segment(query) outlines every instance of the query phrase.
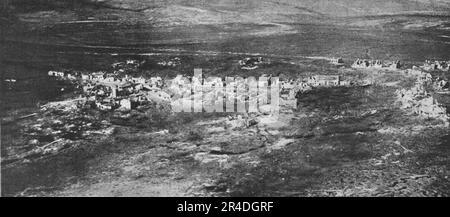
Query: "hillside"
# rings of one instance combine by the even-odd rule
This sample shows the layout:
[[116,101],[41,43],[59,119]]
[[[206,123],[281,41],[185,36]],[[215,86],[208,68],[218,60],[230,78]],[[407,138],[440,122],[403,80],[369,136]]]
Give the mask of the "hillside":
[[[84,0],[80,1],[66,0],[34,0],[30,1],[20,0],[9,0],[9,4],[17,11],[22,12],[27,12],[47,10],[77,9],[90,8],[95,10],[102,9],[111,9],[135,12],[140,13],[146,13],[161,14],[168,17],[174,16],[180,18],[199,14],[213,17],[217,16],[225,20],[250,16],[261,19],[268,22],[277,20],[290,21],[295,21],[302,17],[340,17],[369,16],[390,14],[421,13],[432,14],[441,13],[448,14],[450,7],[450,1],[446,0],[376,0],[372,1],[364,0],[254,0],[248,0],[244,1],[240,0]],[[8,4],[6,0],[4,6]],[[168,9],[169,13],[165,13]]]
[[[442,62],[450,60],[450,0],[111,0],[3,0],[0,4],[0,37],[1,124],[1,196],[381,196],[450,196],[450,140],[447,117],[450,106],[449,77]],[[179,75],[192,76],[195,69],[201,69],[204,77],[280,77],[280,106],[271,114],[263,104],[258,112],[197,113],[179,112],[171,109],[173,101],[204,98],[203,104],[211,104],[210,95],[222,102],[244,101],[261,103],[267,89],[256,94],[246,92],[248,88],[230,90],[228,81],[225,89],[210,91],[200,95],[186,96],[190,89],[178,88],[185,84]],[[379,60],[384,62],[383,67],[376,61],[358,61],[353,65],[356,59]],[[416,66],[424,65],[431,70],[423,73]],[[436,60],[440,68],[424,60]],[[275,99],[271,88],[270,101]],[[233,82],[241,87],[239,79]]]

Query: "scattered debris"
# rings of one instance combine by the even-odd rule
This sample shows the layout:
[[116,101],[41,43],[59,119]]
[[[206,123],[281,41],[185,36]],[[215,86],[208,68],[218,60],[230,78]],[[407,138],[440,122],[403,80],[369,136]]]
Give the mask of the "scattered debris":
[[270,62],[266,60],[261,57],[248,57],[243,59],[238,62],[242,69],[247,70],[253,70],[259,68],[259,65],[264,64],[270,63]]
[[382,63],[384,62],[380,60],[373,60],[357,59],[352,65],[353,68],[365,69],[369,69],[373,68],[376,69],[380,69],[387,68],[393,70],[400,69],[402,65],[401,65],[400,61],[394,61],[390,63],[386,64]]
[[181,59],[178,57],[174,57],[176,58],[173,58],[167,61],[161,61],[157,63],[158,65],[168,67],[176,67],[180,65],[181,65]]
[[401,104],[403,109],[409,109],[415,114],[425,118],[433,118],[442,120],[448,127],[449,123],[449,119],[446,107],[437,102],[434,98],[425,88],[426,85],[433,83],[432,76],[428,73],[423,73],[418,76],[415,84],[412,88],[408,89],[404,89],[397,91],[398,98],[398,102]]
[[330,61],[331,64],[336,65],[342,65],[344,64],[344,60],[341,58],[332,58]]
[[422,69],[427,70],[434,70],[449,71],[450,69],[450,61],[436,61],[426,60],[423,66],[421,66]]
[[122,67],[130,65],[134,67],[141,64],[133,60],[129,60],[125,63],[119,63],[113,64],[113,68],[118,69],[114,73],[96,72],[91,74],[59,72],[52,71],[48,72],[50,76],[55,76],[61,79],[69,79],[82,86],[83,92],[82,98],[85,102],[85,105],[92,106],[103,111],[109,111],[117,109],[126,110],[131,110],[141,105],[145,105],[157,101],[169,101],[169,95],[161,90],[163,85],[164,85],[160,77],[154,77],[147,79],[143,77],[133,77],[120,72],[125,72]]

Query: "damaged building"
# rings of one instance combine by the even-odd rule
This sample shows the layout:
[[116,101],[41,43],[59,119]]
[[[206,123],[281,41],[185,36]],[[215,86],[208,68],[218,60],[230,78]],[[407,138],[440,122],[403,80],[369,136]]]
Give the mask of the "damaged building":
[[316,75],[318,76],[313,76],[309,77],[307,83],[311,86],[315,87],[322,86],[328,87],[329,86],[339,86],[340,84],[340,76],[336,75]]
[[438,61],[426,60],[424,64],[421,67],[422,69],[427,70],[434,70],[449,71],[450,69],[450,61]]
[[238,61],[238,63],[241,68],[242,69],[247,70],[251,70],[259,68],[259,64],[260,65],[267,63],[268,63],[268,61],[261,57],[248,57]]
[[344,60],[341,58],[332,58],[330,61],[331,64],[336,65],[342,65],[344,64]]
[[393,61],[389,63],[383,63],[383,61],[379,60],[372,60],[358,59],[352,64],[352,68],[363,69],[389,69],[393,70],[400,69],[402,66],[401,62],[397,60],[398,61]]
[[[127,75],[121,76],[116,73],[97,72],[89,74],[81,73],[72,73],[51,71],[47,74],[62,79],[76,80],[82,88],[83,93],[82,94],[88,101],[92,101],[96,108],[103,111],[109,111],[117,109],[128,110],[134,109],[139,105],[147,104],[149,102],[158,100],[160,101],[169,100],[168,94],[162,93],[161,88],[163,84],[161,77],[153,77],[149,79],[142,77],[134,77]],[[127,61],[127,64],[138,64],[134,61]],[[117,65],[113,65],[113,67],[118,67]]]

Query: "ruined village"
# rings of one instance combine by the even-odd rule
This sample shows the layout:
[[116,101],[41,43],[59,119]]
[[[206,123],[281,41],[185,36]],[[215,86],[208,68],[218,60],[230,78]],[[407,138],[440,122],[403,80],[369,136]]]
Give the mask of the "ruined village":
[[[193,77],[180,75],[170,79],[163,79],[159,77],[132,77],[127,74],[127,70],[136,69],[141,63],[136,60],[127,60],[123,62],[114,63],[111,67],[112,72],[100,72],[86,73],[70,71],[49,71],[48,76],[58,80],[67,81],[78,88],[74,98],[59,102],[51,102],[42,106],[41,110],[55,112],[72,111],[70,115],[75,120],[80,114],[74,111],[80,109],[90,109],[105,112],[113,112],[113,117],[125,120],[129,118],[132,110],[140,112],[150,109],[157,109],[161,106],[170,111],[172,103],[177,100],[190,100],[199,96],[190,96],[191,90],[198,88],[204,92],[200,100],[201,104],[209,103],[213,100],[222,101],[231,99],[240,100],[246,105],[253,100],[260,100],[260,94],[267,94],[267,92],[259,93],[255,96],[251,96],[245,91],[238,91],[238,89],[245,90],[248,86],[245,79],[240,83],[228,83],[234,88],[227,92],[225,86],[220,85],[220,89],[202,90],[202,82],[192,82]],[[391,74],[393,70],[405,76],[411,76],[415,78],[414,86],[409,89],[401,89],[396,91],[397,101],[403,109],[421,117],[441,120],[444,125],[448,127],[449,119],[447,109],[430,94],[429,88],[440,92],[450,93],[448,81],[440,78],[434,78],[426,71],[433,70],[441,70],[448,73],[448,68],[429,68],[436,63],[429,61],[425,62],[423,66],[418,67],[414,66],[410,69],[402,68],[399,61],[395,61],[391,64],[385,65],[379,60],[356,60],[351,67],[359,69],[379,69]],[[297,100],[301,95],[317,89],[341,87],[365,87],[377,84],[377,80],[372,78],[363,80],[345,79],[345,75],[314,75],[296,79],[284,79],[279,82],[280,98],[284,113],[299,106]],[[65,142],[82,138],[74,136],[89,133],[95,129],[111,133],[113,129],[108,121],[94,118],[90,120],[65,122],[70,125],[60,126],[64,124],[61,120],[50,124],[50,128],[42,129],[42,124],[30,126],[29,130],[36,139],[49,134],[44,133],[52,131],[53,139],[48,140],[49,144],[42,146],[39,152],[48,153],[48,149],[55,151],[54,147],[55,141],[64,144],[64,138],[70,138]],[[267,104],[259,105],[258,110],[249,115],[230,115],[227,123],[234,127],[249,126],[256,124],[266,124],[267,119],[278,119],[280,114],[271,113],[270,104],[267,100]],[[262,58],[245,58],[237,63],[241,66],[251,60],[262,60]],[[42,140],[31,139],[28,143],[37,145]],[[344,63],[333,59],[330,64]],[[262,77],[270,80],[271,75],[263,75]],[[194,112],[196,104],[193,109],[185,112]],[[368,71],[368,73],[381,73],[374,71]],[[166,129],[160,133],[169,133]],[[247,67],[243,70],[252,70]]]
[[[138,67],[140,63],[135,60],[128,60],[124,62],[115,63],[112,65],[113,73],[101,72],[88,73],[74,72],[48,71],[48,75],[57,79],[68,80],[82,90],[79,98],[84,104],[100,110],[109,111],[117,109],[128,111],[135,108],[140,105],[151,103],[170,102],[172,96],[178,93],[184,82],[189,81],[186,85],[190,84],[192,80],[192,76],[187,76],[179,75],[175,78],[171,79],[163,79],[160,77],[153,77],[147,78],[141,77],[134,77],[127,75],[126,69]],[[356,81],[344,80],[342,75],[315,75],[309,77],[294,79],[281,80],[279,84],[282,93],[281,97],[287,100],[294,100],[299,92],[304,92],[314,88],[323,87],[355,86],[370,85],[375,81]],[[442,91],[448,91],[450,86],[449,82],[438,77],[433,81],[432,76],[426,71],[433,70],[450,71],[450,61],[427,61],[420,67],[413,66],[412,69],[402,69],[402,73],[418,76],[416,89],[415,87],[413,95],[428,95],[424,89],[424,83],[433,83],[433,87]],[[400,61],[394,61],[388,65],[379,60],[362,60],[358,59],[352,65],[353,68],[360,69],[374,69],[397,70],[401,70],[401,65]],[[263,57],[245,58],[237,63],[246,70],[256,69],[255,66],[262,63]],[[245,98],[245,93],[237,93],[236,89],[229,94],[238,99]],[[193,85],[186,88],[195,89],[201,87],[204,81],[191,84]],[[343,64],[342,58],[333,58],[330,62],[333,64]],[[171,66],[173,61],[167,61],[171,64],[161,64],[165,66]],[[262,75],[270,79],[271,75]],[[245,80],[243,85],[246,86],[247,81]],[[234,83],[228,84],[234,87]],[[407,97],[404,93],[401,97]],[[179,62],[179,58],[174,59]],[[428,104],[432,106],[434,102]]]
[[[114,135],[119,125],[147,127],[148,113],[176,114],[172,106],[178,102],[182,104],[186,100],[200,100],[200,109],[194,102],[192,109],[183,112],[204,111],[201,106],[219,101],[226,102],[231,99],[244,105],[244,113],[226,111],[223,121],[226,130],[251,129],[256,126],[259,132],[267,132],[271,135],[280,133],[273,126],[286,127],[283,123],[291,116],[292,112],[302,108],[304,98],[316,91],[326,90],[334,88],[380,88],[380,85],[392,85],[381,80],[386,75],[399,75],[412,80],[410,88],[395,90],[395,103],[403,110],[411,115],[420,117],[424,120],[432,119],[437,121],[444,127],[449,127],[449,118],[447,108],[431,93],[450,94],[450,85],[445,76],[440,77],[432,76],[429,72],[438,71],[444,73],[449,72],[446,62],[427,61],[421,66],[404,67],[399,60],[386,64],[378,60],[357,60],[351,65],[346,65],[342,58],[330,58],[329,64],[349,72],[336,74],[308,74],[294,78],[279,78],[279,82],[266,86],[266,91],[249,94],[248,78],[241,78],[230,83],[222,84],[226,79],[213,80],[210,87],[220,87],[205,89],[202,85],[210,81],[203,76],[199,79],[188,75],[178,75],[173,78],[142,75],[132,76],[144,62],[130,59],[112,64],[108,70],[95,72],[86,72],[71,70],[48,70],[48,77],[66,85],[60,91],[64,92],[66,88],[72,88],[71,97],[63,101],[56,101],[41,105],[39,111],[29,117],[38,117],[38,124],[29,125],[24,129],[27,145],[39,147],[26,152],[18,152],[15,157],[4,160],[5,163],[29,162],[44,157],[55,156],[76,146],[79,142],[92,137]],[[255,70],[271,64],[268,58],[250,57],[237,61],[236,65],[247,71]],[[199,153],[193,157],[204,164],[217,162],[221,165],[229,163],[230,159],[220,154],[221,150],[213,148],[211,154]],[[280,96],[279,108],[275,114],[270,101],[263,98],[261,94],[269,94],[274,85],[278,86]],[[295,140],[285,138],[265,148],[270,152],[283,149]],[[160,128],[150,134],[156,137],[170,137],[172,129]],[[172,58],[166,61],[158,62],[162,67],[173,67],[173,64],[182,65],[181,58]],[[252,100],[256,102],[262,101],[267,104],[258,105],[257,110],[245,112]],[[365,70],[366,78],[356,78],[350,74],[355,70]],[[258,79],[268,82],[274,76],[270,74],[263,74]],[[206,131],[210,133],[223,132],[222,128],[212,127]],[[202,135],[190,132],[190,136],[194,139]],[[190,94],[197,89],[201,91],[200,96]],[[372,109],[367,114],[377,114],[380,110]],[[338,120],[343,117],[341,113],[331,119]],[[439,63],[441,67],[434,67]]]
[[1,54],[0,58],[1,196],[25,197],[253,197],[450,197],[450,35],[449,6],[446,1],[400,1],[294,0],[149,1],[109,0],[99,1],[9,0],[0,5]]

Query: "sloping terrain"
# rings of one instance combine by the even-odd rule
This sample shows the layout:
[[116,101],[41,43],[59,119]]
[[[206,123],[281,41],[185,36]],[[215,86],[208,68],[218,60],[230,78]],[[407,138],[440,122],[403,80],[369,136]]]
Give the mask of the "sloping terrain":
[[[444,0],[146,0],[4,0],[0,17],[0,67],[1,81],[17,78],[16,88],[1,90],[1,117],[12,118],[33,115],[2,127],[2,175],[2,193],[9,196],[209,196],[449,196],[449,130],[433,119],[421,119],[396,106],[395,91],[407,88],[405,78],[397,72],[382,74],[344,68],[357,58],[400,60],[408,67],[423,63],[424,59],[450,60],[450,0]],[[36,144],[22,130],[43,122],[71,122],[82,123],[83,119],[67,120],[65,112],[45,115],[38,114],[40,104],[50,101],[63,100],[68,87],[50,82],[47,76],[49,70],[69,70],[91,72],[107,70],[113,63],[130,59],[148,61],[141,73],[166,77],[192,73],[194,68],[202,68],[206,74],[252,76],[267,74],[286,76],[293,79],[304,75],[338,74],[360,78],[367,74],[380,84],[368,87],[318,89],[302,96],[297,108],[289,108],[278,121],[267,115],[243,117],[257,123],[247,127],[238,115],[170,115],[145,111],[149,118],[126,125],[114,122],[111,133],[94,132],[84,139],[67,144],[51,156],[30,155],[23,159],[20,154],[30,152]],[[240,69],[237,65],[240,59],[259,56],[272,60],[273,64],[249,71]],[[163,68],[155,63],[180,58],[180,66]],[[327,62],[332,57],[343,57],[346,65],[340,68]],[[108,114],[95,113],[83,115],[99,120]],[[59,146],[43,135],[42,143]]]
[[[41,151],[34,152],[33,144],[25,144],[30,137],[26,129],[38,125],[44,129],[49,127],[42,122],[66,123],[65,119],[81,112],[83,118],[105,122],[114,114],[95,111],[80,111],[70,106],[8,125],[3,134],[12,135],[4,138],[5,144],[15,144],[3,150],[2,185],[4,194],[10,196],[445,196],[449,196],[449,160],[448,121],[413,114],[409,109],[402,109],[398,103],[396,91],[410,86],[416,79],[412,76],[406,76],[401,72],[377,72],[370,70],[341,69],[337,73],[346,76],[352,75],[360,79],[371,79],[374,85],[366,86],[318,88],[298,95],[297,104],[282,100],[280,114],[256,113],[242,114],[226,113],[173,113],[156,109],[140,111],[129,111],[131,124],[127,124],[127,118],[104,125],[115,130],[97,133],[91,132],[81,139],[55,145],[55,151],[43,145]],[[37,138],[48,143],[47,138]]]
[[139,0],[135,1],[129,0],[93,0],[73,1],[65,0],[61,1],[49,0],[36,0],[32,1],[16,0],[11,0],[10,4],[16,10],[20,12],[27,12],[51,10],[76,10],[88,8],[99,10],[103,9],[105,10],[110,9],[126,12],[143,13],[138,15],[147,18],[157,15],[158,18],[165,19],[176,18],[181,19],[200,18],[205,19],[203,22],[210,20],[226,22],[243,22],[247,21],[270,22],[297,22],[305,19],[329,17],[350,17],[407,14],[444,14],[448,15],[450,6],[450,1],[433,1],[399,0],[395,1],[389,0],[378,0],[374,1],[362,0],[355,1],[351,0],[303,0],[299,1],[289,0],[249,0],[245,1],[235,0],[215,0],[211,1],[203,0],[195,0],[191,1],[185,0]]

